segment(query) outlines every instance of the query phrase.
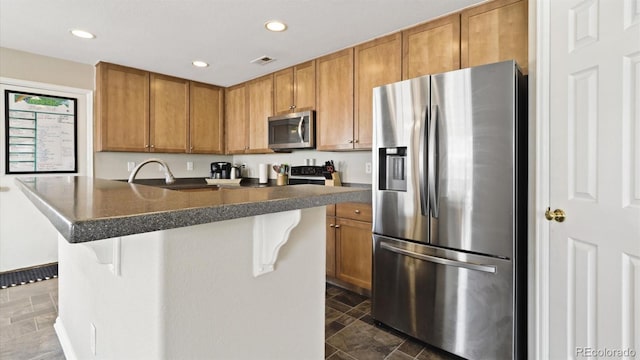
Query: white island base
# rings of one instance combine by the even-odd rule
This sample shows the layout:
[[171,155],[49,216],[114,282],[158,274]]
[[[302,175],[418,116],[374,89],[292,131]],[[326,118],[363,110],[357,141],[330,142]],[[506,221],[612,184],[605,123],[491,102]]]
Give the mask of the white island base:
[[59,236],[59,315],[55,327],[67,359],[324,359],[325,233],[325,206],[250,217],[82,243],[71,244]]

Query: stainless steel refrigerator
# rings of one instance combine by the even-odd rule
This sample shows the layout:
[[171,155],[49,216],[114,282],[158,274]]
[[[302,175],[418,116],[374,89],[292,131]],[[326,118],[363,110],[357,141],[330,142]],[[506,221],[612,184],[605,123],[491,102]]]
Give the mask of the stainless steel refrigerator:
[[526,359],[526,276],[527,146],[526,83],[514,60],[416,78],[375,88],[374,92],[373,205],[373,239],[374,243],[372,312],[374,319],[427,343],[462,357],[472,359]]

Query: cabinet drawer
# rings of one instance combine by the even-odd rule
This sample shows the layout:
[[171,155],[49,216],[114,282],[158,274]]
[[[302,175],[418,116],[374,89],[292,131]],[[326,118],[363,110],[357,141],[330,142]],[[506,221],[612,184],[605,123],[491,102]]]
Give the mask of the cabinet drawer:
[[336,216],[341,218],[345,218],[363,221],[368,222],[372,222],[372,209],[370,204],[362,203],[340,203],[336,205]]

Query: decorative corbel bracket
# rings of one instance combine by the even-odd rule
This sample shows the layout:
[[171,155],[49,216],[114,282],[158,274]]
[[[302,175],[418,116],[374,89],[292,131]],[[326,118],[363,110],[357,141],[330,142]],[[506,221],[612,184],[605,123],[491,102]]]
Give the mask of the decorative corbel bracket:
[[120,266],[121,252],[121,237],[113,238],[82,243],[95,257],[98,264],[107,265],[112,273],[117,276],[120,276],[121,272]]
[[257,277],[273,271],[278,255],[280,248],[288,241],[291,230],[295,228],[299,223],[301,218],[301,209],[260,215],[254,217],[253,236],[253,276]]

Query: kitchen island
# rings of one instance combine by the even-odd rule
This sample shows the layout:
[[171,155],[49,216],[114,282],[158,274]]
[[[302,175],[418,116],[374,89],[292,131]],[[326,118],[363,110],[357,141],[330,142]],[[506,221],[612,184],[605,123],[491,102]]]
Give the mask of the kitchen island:
[[71,176],[57,177],[22,178],[17,180],[26,195],[59,231],[59,314],[55,327],[67,358],[205,359],[323,359],[324,353],[325,225],[325,205],[342,202],[369,202],[371,190],[359,188],[338,188],[308,185],[255,188],[221,188],[215,191],[183,192],[116,181]]

